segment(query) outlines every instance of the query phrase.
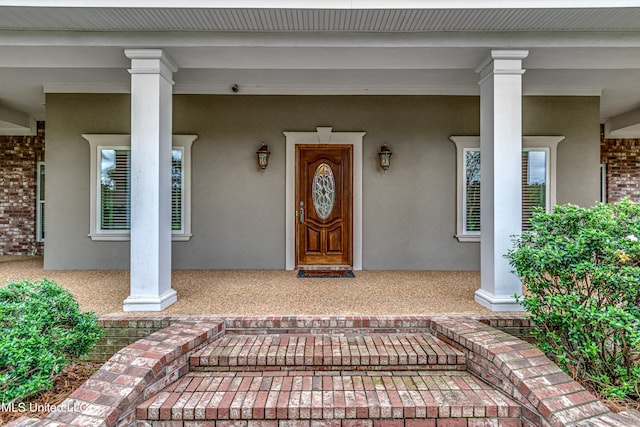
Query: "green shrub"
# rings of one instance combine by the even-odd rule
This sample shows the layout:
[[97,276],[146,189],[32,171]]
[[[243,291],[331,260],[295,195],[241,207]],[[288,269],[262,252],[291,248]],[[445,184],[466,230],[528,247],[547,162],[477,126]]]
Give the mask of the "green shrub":
[[25,281],[9,283],[6,287],[0,288],[0,403],[20,402],[27,397],[51,387],[53,380],[64,368],[72,360],[86,354],[103,333],[97,324],[97,316],[93,313],[81,313],[71,293],[49,280],[45,279],[40,282]]
[[515,240],[515,248],[506,255],[515,271],[521,277],[526,291],[521,303],[531,314],[532,322],[538,326],[535,332],[539,347],[558,362],[560,366],[574,376],[592,381],[600,390],[610,397],[639,399],[640,389],[640,206],[626,200],[615,204],[599,204],[592,208],[581,208],[570,205],[556,207],[554,213],[535,212],[531,221],[531,229]]

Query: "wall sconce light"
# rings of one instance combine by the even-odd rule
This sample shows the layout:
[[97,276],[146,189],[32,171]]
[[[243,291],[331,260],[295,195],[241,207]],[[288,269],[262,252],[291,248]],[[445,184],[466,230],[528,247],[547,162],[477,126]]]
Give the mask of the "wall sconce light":
[[257,155],[258,165],[263,172],[266,169],[268,165],[268,161],[270,153],[268,146],[264,144],[264,141],[261,146],[256,153]]
[[386,144],[385,144],[380,147],[380,150],[378,154],[379,156],[379,162],[380,166],[385,172],[389,169],[390,165],[390,160],[392,153],[392,151],[388,148]]

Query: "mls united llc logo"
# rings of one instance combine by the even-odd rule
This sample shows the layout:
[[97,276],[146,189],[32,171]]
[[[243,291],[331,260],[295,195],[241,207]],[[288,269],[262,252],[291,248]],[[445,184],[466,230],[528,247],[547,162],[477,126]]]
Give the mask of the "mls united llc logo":
[[87,404],[82,402],[75,402],[72,404],[67,404],[64,402],[59,405],[33,403],[26,403],[22,402],[16,403],[12,402],[8,403],[1,402],[0,405],[0,412],[7,412],[32,413],[41,412],[71,412],[82,411]]

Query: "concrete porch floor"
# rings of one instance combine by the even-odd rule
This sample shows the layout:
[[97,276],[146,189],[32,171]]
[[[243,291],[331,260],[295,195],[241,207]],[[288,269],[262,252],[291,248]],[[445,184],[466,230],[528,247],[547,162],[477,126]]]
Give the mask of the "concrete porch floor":
[[[487,314],[491,312],[474,302],[474,291],[480,287],[480,272],[456,271],[355,271],[355,278],[320,279],[316,278],[298,278],[295,271],[273,270],[174,270],[171,284],[178,294],[178,302],[163,312],[163,314],[195,314],[292,315],[389,314],[396,315],[419,314]],[[49,278],[70,290],[75,296],[83,311],[94,311],[99,315],[111,313],[122,313],[122,304],[129,292],[129,272],[118,270],[77,270],[71,271],[43,270],[42,257],[0,257],[0,287],[10,280]]]

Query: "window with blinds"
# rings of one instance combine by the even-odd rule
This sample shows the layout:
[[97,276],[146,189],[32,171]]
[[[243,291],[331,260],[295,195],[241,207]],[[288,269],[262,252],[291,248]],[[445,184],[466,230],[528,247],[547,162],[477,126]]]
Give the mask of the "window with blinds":
[[[530,227],[530,219],[535,208],[538,207],[547,208],[547,198],[548,156],[547,151],[543,150],[529,149],[522,152],[522,229],[526,232]],[[464,177],[465,176],[463,205],[463,230],[465,234],[480,234],[480,149],[465,149]]]
[[480,234],[480,151],[467,149],[465,152],[465,177],[464,220],[464,232],[468,234]]
[[99,223],[102,230],[130,230],[130,149],[102,149],[100,152],[100,214]]
[[547,155],[546,151],[540,150],[523,151],[522,160],[522,230],[526,231],[530,229],[530,220],[534,210],[538,207],[546,208],[547,204]]
[[[104,232],[120,232],[130,230],[131,222],[130,205],[131,191],[131,163],[130,149],[126,148],[119,149],[111,148],[101,148],[100,153],[100,165],[99,222],[100,230]],[[183,156],[183,148],[172,149],[171,181],[172,193],[171,207],[172,219],[172,231],[183,231],[183,187],[184,179]]]
[[183,149],[172,149],[172,194],[171,205],[172,215],[171,220],[172,226],[172,230],[177,231],[183,231],[183,223],[182,219],[183,215],[182,209],[183,203],[183,184],[184,180],[183,173]]

